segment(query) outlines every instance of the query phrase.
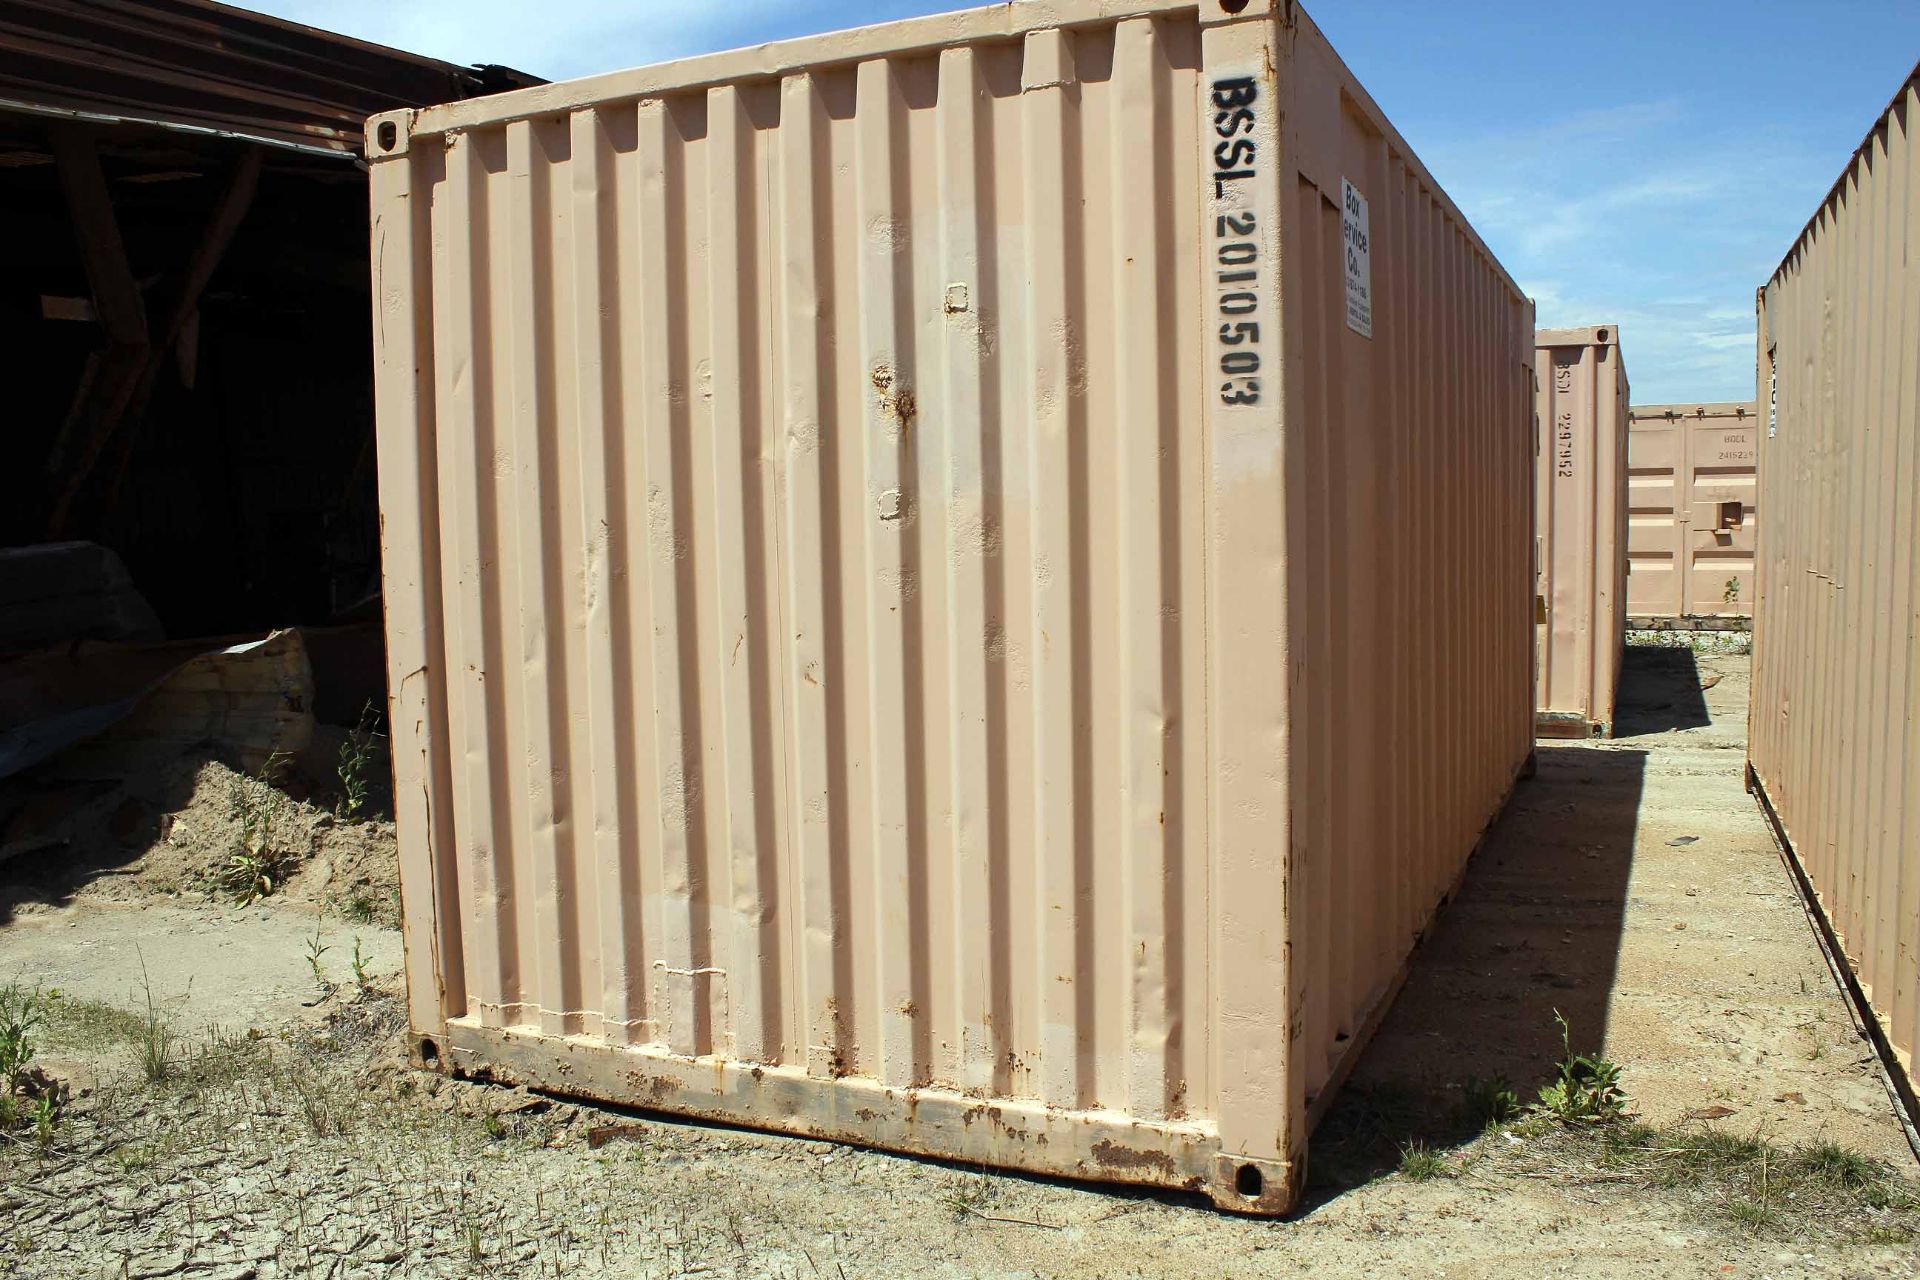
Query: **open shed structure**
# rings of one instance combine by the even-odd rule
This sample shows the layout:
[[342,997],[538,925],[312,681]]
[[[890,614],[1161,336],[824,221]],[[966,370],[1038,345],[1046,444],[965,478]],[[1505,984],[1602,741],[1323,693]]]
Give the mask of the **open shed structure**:
[[205,634],[340,619],[378,593],[378,567],[362,121],[373,112],[534,83],[502,68],[463,68],[201,0],[12,0],[0,8],[0,200],[12,232],[0,238],[0,337],[12,359],[7,432],[0,436],[0,546],[85,538],[115,549],[171,634]]

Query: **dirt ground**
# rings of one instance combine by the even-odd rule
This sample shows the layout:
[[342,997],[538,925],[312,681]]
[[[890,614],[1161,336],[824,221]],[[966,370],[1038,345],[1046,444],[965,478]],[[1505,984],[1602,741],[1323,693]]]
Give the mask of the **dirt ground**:
[[[152,812],[159,839],[73,853],[85,873],[64,879],[47,855],[0,865],[0,981],[53,990],[38,1060],[74,1094],[44,1150],[27,1129],[0,1144],[0,1277],[828,1277],[1425,1277],[1912,1276],[1920,1269],[1915,1164],[1871,1052],[1852,1024],[1756,807],[1740,786],[1747,658],[1634,650],[1615,741],[1542,745],[1538,778],[1522,787],[1413,967],[1409,982],[1314,1143],[1309,1201],[1285,1222],[1228,1218],[1194,1200],[1003,1175],[817,1143],[586,1108],[406,1068],[397,937],[380,919],[392,829],[291,811],[288,842],[309,841],[281,891],[240,909],[195,888],[232,845],[228,776],[200,769]],[[1524,1117],[1487,1129],[1470,1112],[1496,1076],[1531,1101],[1561,1053],[1556,1011],[1569,1021],[1574,1048],[1617,1061],[1637,1121],[1575,1131]]]

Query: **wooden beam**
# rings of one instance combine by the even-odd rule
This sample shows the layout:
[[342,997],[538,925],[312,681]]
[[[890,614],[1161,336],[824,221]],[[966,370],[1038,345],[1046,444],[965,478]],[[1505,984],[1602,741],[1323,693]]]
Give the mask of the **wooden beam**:
[[258,187],[264,149],[254,146],[248,148],[236,166],[231,170],[184,271],[171,293],[157,335],[161,355],[177,341],[187,322],[197,308],[203,292],[251,206]]
[[110,342],[144,346],[149,341],[144,304],[129,263],[92,135],[74,126],[57,126],[51,133],[59,177],[94,302],[96,314]]
[[144,349],[124,399],[103,405],[88,434],[90,449],[81,451],[74,468],[54,477],[60,486],[49,523],[50,537],[66,536],[76,502],[107,445],[118,437],[105,497],[110,504],[122,485],[137,435],[138,425],[166,360],[195,315],[202,295],[257,193],[263,157],[262,147],[248,147],[227,178],[190,257],[164,294],[166,302],[154,327],[154,341]]

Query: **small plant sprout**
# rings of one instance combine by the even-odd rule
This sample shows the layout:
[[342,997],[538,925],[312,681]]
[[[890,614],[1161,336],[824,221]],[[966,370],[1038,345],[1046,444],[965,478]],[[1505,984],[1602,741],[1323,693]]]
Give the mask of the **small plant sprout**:
[[138,1034],[138,1047],[140,1052],[142,1075],[149,1085],[165,1084],[173,1072],[173,1034],[171,1025],[162,1014],[154,998],[150,979],[141,953],[140,960],[142,971],[146,1013]]
[[348,822],[359,820],[367,807],[378,715],[373,703],[369,701],[364,704],[358,721],[340,746],[335,769],[341,791],[335,813]]
[[365,954],[362,937],[355,935],[351,966],[356,987],[363,992],[370,987],[369,967],[371,958]]
[[28,990],[15,983],[0,989],[0,1094],[15,1098],[25,1084],[27,1068],[35,1052],[35,1038],[45,1023],[46,1002],[39,990]]
[[331,991],[333,985],[325,975],[322,965],[322,957],[333,948],[322,941],[322,926],[317,923],[314,933],[308,938],[306,946],[308,964],[316,983],[322,990]]
[[49,1149],[52,1144],[59,1117],[59,1100],[53,1090],[46,1090],[39,1095],[34,1105],[33,1116],[36,1142],[42,1151]]
[[1602,1124],[1617,1120],[1625,1114],[1627,1098],[1619,1083],[1621,1072],[1619,1065],[1602,1057],[1575,1054],[1571,1048],[1569,1022],[1555,1009],[1554,1016],[1562,1035],[1563,1054],[1554,1080],[1542,1088],[1536,1109],[1567,1125]]
[[1726,581],[1723,591],[1723,603],[1730,606],[1738,602],[1741,592],[1740,580],[1736,577],[1731,577]]
[[212,874],[213,887],[243,906],[274,893],[298,857],[280,848],[275,841],[275,824],[287,801],[278,784],[289,757],[284,753],[274,752],[254,775],[236,775],[228,784],[228,814],[241,824],[234,848],[227,861]]

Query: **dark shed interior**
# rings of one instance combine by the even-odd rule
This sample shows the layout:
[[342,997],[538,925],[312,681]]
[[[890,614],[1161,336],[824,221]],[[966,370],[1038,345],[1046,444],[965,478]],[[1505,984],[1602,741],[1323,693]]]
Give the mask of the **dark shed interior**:
[[101,6],[17,0],[0,10],[0,340],[12,370],[0,434],[0,546],[85,538],[116,550],[170,636],[212,635],[342,621],[375,613],[379,586],[365,168],[360,159],[362,121],[375,111],[467,97],[536,82],[504,68],[460,68],[199,0],[129,0]]

